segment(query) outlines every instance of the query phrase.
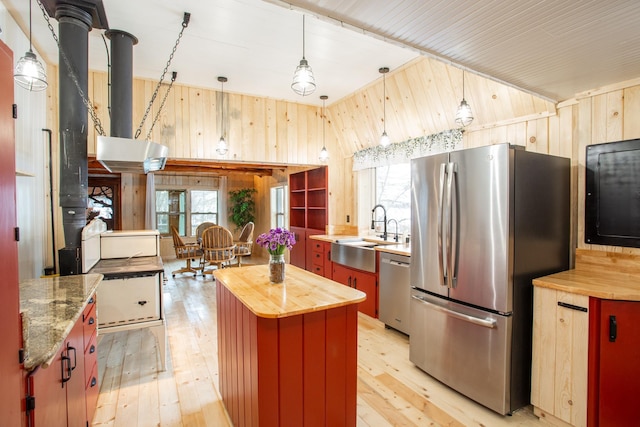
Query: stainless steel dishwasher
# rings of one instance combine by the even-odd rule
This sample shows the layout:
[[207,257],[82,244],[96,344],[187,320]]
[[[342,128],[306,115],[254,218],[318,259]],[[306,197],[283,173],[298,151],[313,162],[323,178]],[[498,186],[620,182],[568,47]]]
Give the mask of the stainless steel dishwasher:
[[379,319],[387,326],[402,332],[408,335],[410,318],[409,314],[410,298],[410,257],[384,252],[380,252],[379,281]]

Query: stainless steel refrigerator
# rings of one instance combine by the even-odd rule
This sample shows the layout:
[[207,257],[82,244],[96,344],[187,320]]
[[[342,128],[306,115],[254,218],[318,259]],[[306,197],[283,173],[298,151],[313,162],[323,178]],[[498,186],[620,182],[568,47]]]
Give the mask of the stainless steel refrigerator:
[[410,360],[432,376],[468,397],[497,412],[507,414],[529,403],[530,389],[532,309],[533,299],[532,278],[569,269],[570,221],[570,159],[528,152],[520,147],[501,144],[412,159],[412,192],[410,342]]

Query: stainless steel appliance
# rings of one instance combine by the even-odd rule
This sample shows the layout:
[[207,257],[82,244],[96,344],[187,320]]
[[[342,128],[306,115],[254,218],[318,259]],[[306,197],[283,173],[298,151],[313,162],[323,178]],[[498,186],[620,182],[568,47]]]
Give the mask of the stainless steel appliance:
[[96,301],[97,306],[98,330],[100,334],[143,328],[148,328],[154,335],[158,343],[158,351],[160,356],[161,370],[165,370],[166,356],[166,327],[162,299],[162,288],[164,267],[159,252],[159,232],[154,230],[106,231],[106,225],[101,220],[93,220],[82,231],[83,272],[100,273],[105,277],[98,287]]
[[410,257],[386,252],[380,252],[380,263],[379,272],[380,276],[379,285],[379,320],[383,322],[387,326],[409,335],[410,278]]
[[532,306],[532,278],[568,269],[569,255],[570,166],[569,159],[528,152],[522,148],[501,144],[435,155],[412,160],[412,190],[411,299],[410,360],[434,377],[465,395],[497,412],[505,414],[528,404],[530,392]]

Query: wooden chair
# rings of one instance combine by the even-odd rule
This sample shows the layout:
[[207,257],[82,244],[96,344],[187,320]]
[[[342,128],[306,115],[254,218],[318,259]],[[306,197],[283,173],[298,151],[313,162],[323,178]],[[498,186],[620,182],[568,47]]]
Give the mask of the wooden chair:
[[197,259],[199,263],[203,253],[200,247],[197,243],[184,243],[175,226],[171,226],[171,231],[173,239],[173,243],[176,256],[176,259],[186,260],[186,266],[172,272],[172,277],[176,277],[176,274],[187,273],[193,273],[194,277],[201,268],[199,267],[192,267],[191,263],[193,259]]
[[243,228],[239,237],[237,241],[234,242],[236,246],[235,253],[237,260],[238,267],[241,267],[242,258],[246,256],[250,256],[252,251],[254,224],[253,222],[248,222]]
[[203,232],[208,228],[213,226],[217,224],[210,222],[202,222],[196,229],[196,235],[198,244],[201,245],[202,237]]
[[[213,226],[208,228],[203,232],[201,245],[203,253],[203,261],[211,265],[215,265],[218,269],[222,268],[235,258],[235,246],[231,232],[225,228],[220,226]],[[203,275],[212,274],[214,269],[203,270]]]

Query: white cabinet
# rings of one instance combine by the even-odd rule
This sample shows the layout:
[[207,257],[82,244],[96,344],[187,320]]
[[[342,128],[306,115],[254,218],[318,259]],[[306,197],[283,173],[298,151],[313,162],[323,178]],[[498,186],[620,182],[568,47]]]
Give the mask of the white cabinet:
[[534,290],[534,315],[532,361],[532,379],[531,402],[537,415],[553,423],[554,418],[576,426],[587,426],[588,341],[589,337],[589,297],[536,286]]

